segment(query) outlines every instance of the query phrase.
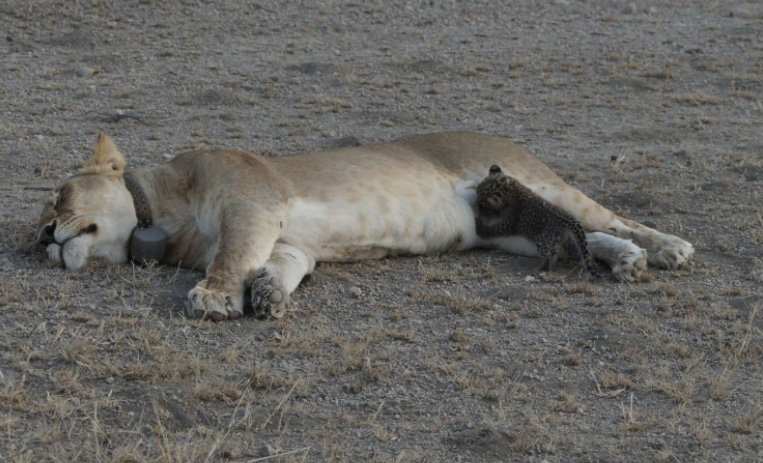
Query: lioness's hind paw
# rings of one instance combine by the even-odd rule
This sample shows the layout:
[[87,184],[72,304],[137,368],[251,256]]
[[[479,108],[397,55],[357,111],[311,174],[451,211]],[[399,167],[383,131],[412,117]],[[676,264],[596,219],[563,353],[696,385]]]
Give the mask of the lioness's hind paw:
[[288,309],[290,298],[289,294],[277,278],[272,276],[266,271],[261,271],[251,280],[252,288],[252,305],[255,317],[260,318],[266,318],[271,317],[277,319],[283,318]]
[[615,264],[612,268],[613,274],[620,279],[629,282],[634,282],[640,280],[644,272],[647,268],[647,251],[631,243],[629,243],[621,252]]
[[691,260],[694,253],[694,248],[692,244],[672,236],[673,239],[665,243],[656,251],[650,252],[649,259],[649,263],[656,266],[669,269],[678,269],[687,265]]
[[203,318],[215,321],[220,321],[228,319],[235,319],[241,316],[243,312],[241,298],[235,298],[229,295],[224,292],[206,288],[206,279],[188,292],[185,308],[186,316],[190,318]]

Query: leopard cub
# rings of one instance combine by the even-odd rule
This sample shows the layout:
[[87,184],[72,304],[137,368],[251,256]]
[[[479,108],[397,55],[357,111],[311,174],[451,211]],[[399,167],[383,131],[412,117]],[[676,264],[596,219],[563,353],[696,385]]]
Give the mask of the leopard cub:
[[588,247],[585,233],[580,223],[564,211],[543,199],[513,178],[506,176],[496,164],[490,168],[488,176],[477,186],[479,213],[476,219],[476,231],[481,238],[490,238],[502,236],[519,235],[531,240],[537,246],[540,257],[545,260],[540,270],[550,270],[555,265],[559,246],[562,245],[571,258],[575,259],[594,277],[601,278]]

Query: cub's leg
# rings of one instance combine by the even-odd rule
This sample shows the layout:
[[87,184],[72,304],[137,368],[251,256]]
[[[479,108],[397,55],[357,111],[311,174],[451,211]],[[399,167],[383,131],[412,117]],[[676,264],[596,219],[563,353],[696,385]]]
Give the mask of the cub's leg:
[[313,257],[292,246],[277,242],[270,257],[264,266],[252,272],[248,282],[252,289],[252,304],[256,318],[263,318],[271,317],[280,319],[286,313],[290,299],[290,295],[296,288],[305,276],[314,270],[315,264]]
[[244,285],[252,269],[259,268],[265,264],[273,249],[279,234],[279,229],[285,215],[273,208],[267,209],[248,199],[236,199],[224,204],[217,241],[217,250],[206,270],[206,278],[201,281],[187,294],[186,315],[193,318],[207,318],[217,321],[229,318],[237,318],[243,314]]
[[483,222],[482,218],[478,217],[477,216],[475,224],[476,230],[477,235],[481,238],[487,239],[497,237],[510,235],[510,228],[504,226],[503,222],[499,222],[492,224],[488,225]]
[[556,264],[558,258],[558,254],[556,248],[556,243],[550,243],[538,242],[536,243],[539,255],[543,261],[539,271],[551,271]]
[[486,239],[504,236],[509,236],[515,233],[512,224],[514,221],[513,212],[510,207],[507,207],[496,215],[483,217],[479,214],[476,215],[475,222],[476,233],[481,238]]
[[[626,260],[636,259],[633,263],[634,267],[643,268],[643,264],[636,261],[647,258],[650,264],[671,269],[680,268],[689,262],[694,252],[692,244],[672,235],[659,232],[631,220],[623,219],[594,201],[581,192],[559,180],[551,185],[527,184],[533,191],[573,216],[588,232],[601,232],[632,241],[629,246],[615,245],[608,241],[605,246],[612,245],[622,249],[624,253],[621,257]],[[631,272],[627,275],[620,274],[626,268],[621,266],[620,270],[613,270],[615,274],[628,281],[638,278],[641,272]],[[646,248],[648,253],[642,254],[634,248]]]

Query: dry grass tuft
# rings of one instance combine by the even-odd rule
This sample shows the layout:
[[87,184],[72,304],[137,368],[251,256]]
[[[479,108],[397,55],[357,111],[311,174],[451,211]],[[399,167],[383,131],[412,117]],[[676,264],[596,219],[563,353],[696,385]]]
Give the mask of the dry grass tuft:
[[651,78],[667,80],[672,80],[675,78],[675,74],[673,72],[666,70],[648,70],[643,73],[643,77]]
[[582,362],[580,355],[576,354],[568,354],[563,358],[562,363],[567,366],[573,367],[574,366],[579,366]]
[[62,350],[62,357],[65,362],[70,363],[76,363],[82,365],[93,364],[93,355],[95,351],[95,346],[83,339],[76,339]]
[[549,405],[551,409],[558,412],[567,413],[583,413],[583,408],[575,396],[571,394],[565,393],[566,394],[561,394],[557,400],[550,401]]
[[515,427],[511,435],[512,441],[512,450],[517,453],[524,454],[528,454],[544,450],[549,443],[545,428],[543,427],[541,419],[532,411],[526,411],[519,423]]
[[564,286],[565,292],[569,294],[584,294],[590,296],[595,296],[601,294],[602,288],[592,283],[586,281],[582,281],[576,283]]
[[[27,391],[25,385],[25,380],[23,377],[20,381],[12,384],[8,384],[1,389],[0,390],[0,402],[7,410],[18,410],[20,411],[25,409],[27,400]],[[10,420],[12,418],[6,418],[6,420]]]
[[193,393],[196,398],[202,401],[208,401],[221,400],[225,401],[229,400],[234,401],[238,400],[242,397],[241,384],[234,383],[223,379],[211,382],[212,383],[198,383],[194,388]]
[[628,389],[633,387],[633,383],[628,377],[621,373],[611,372],[613,371],[608,371],[599,377],[600,384],[603,389]]
[[714,96],[701,93],[690,93],[686,94],[673,95],[672,97],[676,102],[686,103],[690,104],[694,106],[713,105],[721,105],[724,101],[719,97]]
[[245,373],[245,377],[250,385],[256,389],[268,390],[266,391],[292,388],[299,379],[293,377],[276,371],[266,364],[257,363],[249,367]]
[[431,303],[443,306],[463,315],[471,313],[490,309],[492,305],[488,300],[481,298],[463,298],[453,295],[448,291],[439,292],[424,288],[414,290],[407,291],[413,302],[424,302]]
[[732,431],[737,433],[750,434],[758,434],[763,432],[763,412],[759,409],[757,412],[749,414],[740,414],[732,417],[729,424]]

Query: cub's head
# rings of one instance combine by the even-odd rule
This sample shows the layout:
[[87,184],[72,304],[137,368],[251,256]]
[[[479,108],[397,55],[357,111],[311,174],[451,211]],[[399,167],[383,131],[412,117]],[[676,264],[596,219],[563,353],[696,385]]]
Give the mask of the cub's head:
[[506,176],[498,165],[494,165],[489,168],[488,176],[477,186],[478,203],[481,214],[495,214],[500,212],[505,207],[505,203],[507,199],[504,191],[504,187]]
[[95,147],[93,155],[78,174],[68,179],[56,188],[46,203],[38,224],[37,236],[39,244],[46,245],[50,259],[63,263],[66,268],[74,270],[81,268],[89,257],[96,257],[115,262],[127,261],[127,245],[133,229],[137,223],[136,213],[131,195],[126,188],[122,177],[126,166],[125,159],[108,136],[101,134]]

